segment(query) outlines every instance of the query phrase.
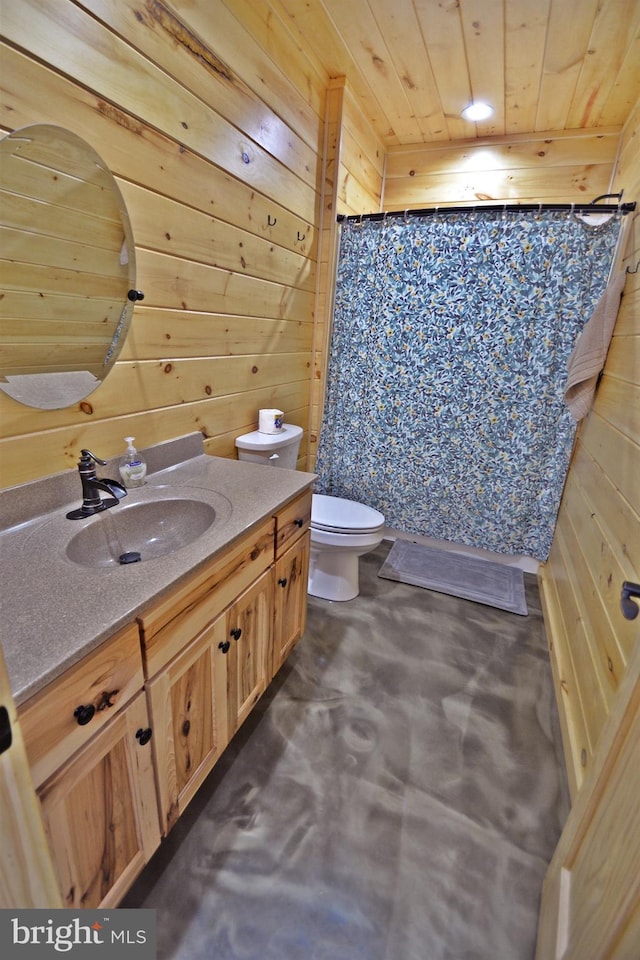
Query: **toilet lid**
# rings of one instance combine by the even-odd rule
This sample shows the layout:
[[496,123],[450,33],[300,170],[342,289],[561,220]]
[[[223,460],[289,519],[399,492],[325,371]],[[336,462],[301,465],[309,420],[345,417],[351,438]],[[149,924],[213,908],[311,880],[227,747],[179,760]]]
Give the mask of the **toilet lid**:
[[329,531],[334,530],[349,530],[364,533],[378,530],[385,522],[383,514],[369,506],[343,498],[335,497],[319,494],[313,494],[312,501],[311,525],[317,529]]
[[257,430],[240,436],[235,439],[235,446],[239,449],[254,451],[258,451],[273,450],[290,444],[302,436],[303,428],[292,424],[285,424],[276,434],[269,434],[263,433]]

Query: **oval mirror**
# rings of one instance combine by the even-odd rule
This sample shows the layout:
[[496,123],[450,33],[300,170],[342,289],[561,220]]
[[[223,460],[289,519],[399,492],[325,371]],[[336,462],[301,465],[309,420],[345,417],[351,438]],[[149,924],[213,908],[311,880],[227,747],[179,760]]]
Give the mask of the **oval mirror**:
[[143,297],[135,291],[135,250],[131,227],[122,195],[109,169],[92,147],[75,134],[53,125],[37,124],[15,131],[0,141],[0,196],[3,251],[0,263],[0,389],[23,404],[44,409],[58,409],[78,403],[96,389],[113,366],[128,330],[135,300]]

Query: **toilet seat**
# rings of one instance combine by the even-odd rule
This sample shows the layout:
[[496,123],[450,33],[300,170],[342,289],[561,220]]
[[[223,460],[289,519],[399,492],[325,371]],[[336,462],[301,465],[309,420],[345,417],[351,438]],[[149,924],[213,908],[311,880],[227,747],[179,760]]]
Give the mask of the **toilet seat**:
[[320,531],[325,531],[329,533],[358,534],[377,533],[384,525],[384,516],[378,511],[366,505],[343,498],[319,494],[314,494],[312,499],[311,528]]
[[382,530],[362,531],[328,530],[311,526],[311,551],[321,547],[356,551],[363,548],[372,549],[379,544],[382,538]]

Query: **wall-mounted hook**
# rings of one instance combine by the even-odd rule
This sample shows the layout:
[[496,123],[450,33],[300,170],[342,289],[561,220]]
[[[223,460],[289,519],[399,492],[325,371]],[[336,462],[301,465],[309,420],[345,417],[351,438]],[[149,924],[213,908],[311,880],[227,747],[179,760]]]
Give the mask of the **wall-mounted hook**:
[[271,216],[271,215],[268,214],[267,221],[267,225],[270,226],[275,226],[277,222],[277,218],[274,217],[272,221]]
[[628,274],[637,274],[640,267],[640,260],[638,261],[637,261],[634,269],[632,269],[628,266],[626,267],[626,271],[624,271]]
[[297,233],[297,240],[298,242],[302,242],[305,240],[306,236],[306,234],[303,234],[302,237],[299,231]]

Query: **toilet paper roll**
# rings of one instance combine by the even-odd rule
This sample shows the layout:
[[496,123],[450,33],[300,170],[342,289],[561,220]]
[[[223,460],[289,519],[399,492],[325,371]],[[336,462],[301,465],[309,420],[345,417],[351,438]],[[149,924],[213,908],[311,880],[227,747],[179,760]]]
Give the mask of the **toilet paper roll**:
[[259,423],[258,428],[259,432],[267,434],[276,434],[280,432],[282,428],[284,420],[284,415],[283,411],[276,409],[259,409]]

